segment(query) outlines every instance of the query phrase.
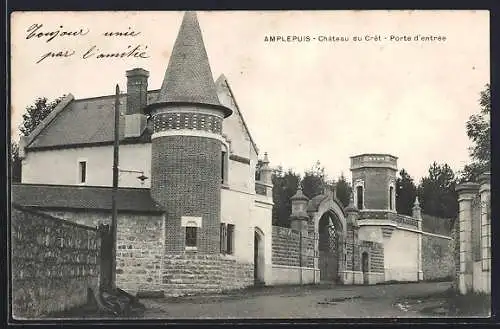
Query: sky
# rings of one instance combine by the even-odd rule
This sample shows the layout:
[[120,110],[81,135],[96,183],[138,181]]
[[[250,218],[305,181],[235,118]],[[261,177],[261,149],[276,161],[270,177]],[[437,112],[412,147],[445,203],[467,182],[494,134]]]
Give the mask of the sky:
[[[197,12],[214,79],[223,74],[227,77],[246,122],[261,154],[268,152],[271,163],[302,172],[319,161],[329,177],[334,178],[343,173],[349,178],[350,156],[363,153],[388,153],[398,157],[398,167],[403,168],[418,181],[427,171],[431,162],[446,163],[454,170],[458,170],[469,161],[468,148],[471,144],[466,134],[465,124],[469,116],[479,111],[479,93],[490,80],[489,37],[489,13],[485,11],[309,11],[215,12]],[[122,90],[126,89],[125,71],[138,66],[150,71],[149,89],[159,89],[182,18],[183,12],[17,12],[12,15],[11,48],[11,136],[16,140],[24,109],[38,97],[46,97],[50,100],[71,92],[77,99],[113,94],[117,82]],[[144,58],[97,59],[98,52],[111,53],[129,50],[136,47],[145,52]],[[38,37],[30,34],[51,32],[56,30],[76,32],[77,36]],[[104,32],[132,32],[136,36],[105,37]],[[414,40],[416,35],[442,37],[433,41]],[[265,37],[290,37],[291,41],[268,42]],[[348,37],[349,41],[329,41],[333,37]],[[82,58],[88,49],[94,49],[92,55]],[[354,41],[353,37],[361,37],[362,41]]]

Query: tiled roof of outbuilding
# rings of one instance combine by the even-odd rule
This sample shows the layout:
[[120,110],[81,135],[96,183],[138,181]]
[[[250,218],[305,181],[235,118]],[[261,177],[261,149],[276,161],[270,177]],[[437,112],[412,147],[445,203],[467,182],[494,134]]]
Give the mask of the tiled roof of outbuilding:
[[[40,124],[40,130],[27,145],[28,149],[42,148],[64,146],[112,143],[114,136],[114,95],[76,100],[72,100],[53,117],[49,117]],[[121,143],[132,142],[150,142],[151,129],[147,128],[141,137],[129,139]],[[120,112],[125,115],[126,103],[126,94],[120,94]],[[159,90],[148,91],[148,100],[155,100]],[[123,137],[123,120],[121,120],[121,125],[120,132]]]
[[[11,191],[11,199],[12,203],[27,207],[58,209],[63,209],[67,208],[74,209],[107,210],[111,211],[112,201],[112,187],[83,186],[59,185],[27,184],[13,184]],[[150,194],[150,189],[136,188],[119,188],[117,195],[117,207],[119,211],[128,212],[161,213],[165,211],[155,203]]]

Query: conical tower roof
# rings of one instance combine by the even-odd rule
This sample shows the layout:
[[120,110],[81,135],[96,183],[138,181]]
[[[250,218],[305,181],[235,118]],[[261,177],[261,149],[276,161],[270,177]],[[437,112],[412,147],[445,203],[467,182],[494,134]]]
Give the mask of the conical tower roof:
[[157,100],[152,106],[155,107],[160,104],[171,103],[191,103],[204,104],[219,107],[224,113],[225,117],[229,116],[233,111],[221,105],[218,98],[215,84],[213,78],[196,13],[194,12],[186,12],[183,18],[181,26],[171,54],[169,62]]

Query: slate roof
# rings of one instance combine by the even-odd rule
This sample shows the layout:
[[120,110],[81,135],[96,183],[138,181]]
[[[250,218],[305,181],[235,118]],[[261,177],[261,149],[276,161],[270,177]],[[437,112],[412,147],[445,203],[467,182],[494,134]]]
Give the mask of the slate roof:
[[[80,209],[107,210],[111,211],[112,187],[81,186],[59,185],[27,184],[13,184],[11,188],[11,199],[12,203],[27,207],[58,209]],[[165,211],[151,198],[150,189],[134,188],[119,188],[117,196],[117,207],[119,211],[129,212],[152,213],[161,213]]]
[[207,105],[216,107],[223,111],[225,117],[232,115],[232,110],[220,104],[203,39],[197,16],[195,12],[186,12],[184,16],[170,57],[169,62],[159,94],[155,103],[149,105],[145,111],[147,112],[161,104],[176,103],[201,103]]
[[172,51],[157,102],[190,102],[205,103],[215,105],[220,105],[208,59],[196,13],[192,12],[186,12],[184,17]]
[[[114,95],[106,96],[76,100],[72,100],[62,109],[57,114],[40,124],[41,129],[28,138],[31,139],[27,145],[28,149],[44,148],[62,146],[74,146],[88,144],[95,144],[112,143],[114,136]],[[143,142],[149,142],[152,132],[149,126],[144,132],[139,138],[134,138],[123,140],[123,126],[124,120],[121,120],[121,125],[120,132],[122,136],[122,143]],[[120,112],[125,115],[126,107],[126,94],[120,94]],[[158,95],[158,90],[148,91],[148,100],[154,101]]]

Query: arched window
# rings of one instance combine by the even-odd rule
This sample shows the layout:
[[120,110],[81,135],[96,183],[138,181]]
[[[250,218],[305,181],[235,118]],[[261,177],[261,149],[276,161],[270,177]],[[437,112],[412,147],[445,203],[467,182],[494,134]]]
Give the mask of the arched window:
[[394,210],[394,187],[392,186],[390,186],[389,191],[389,208],[390,210]]
[[358,186],[356,187],[357,201],[357,208],[359,209],[363,209],[363,203],[364,205],[363,198],[363,188],[362,186]]

